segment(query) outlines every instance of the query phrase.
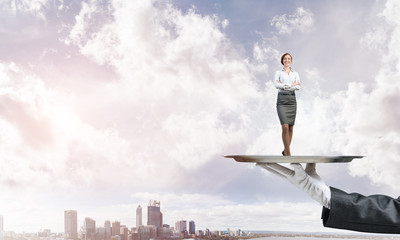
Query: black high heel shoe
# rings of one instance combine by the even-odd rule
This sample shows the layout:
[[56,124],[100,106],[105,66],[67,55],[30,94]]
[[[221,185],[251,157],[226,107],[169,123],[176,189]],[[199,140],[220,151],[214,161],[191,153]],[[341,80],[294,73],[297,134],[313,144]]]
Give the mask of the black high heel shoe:
[[284,151],[282,151],[282,155],[285,156]]

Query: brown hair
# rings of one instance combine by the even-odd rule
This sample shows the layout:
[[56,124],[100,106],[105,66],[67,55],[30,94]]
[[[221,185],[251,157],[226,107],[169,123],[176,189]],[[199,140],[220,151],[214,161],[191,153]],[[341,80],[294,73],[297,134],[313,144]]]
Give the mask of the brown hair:
[[284,53],[281,58],[281,64],[284,65],[283,60],[286,55],[289,55],[292,61],[293,61],[293,60],[292,56],[288,53]]

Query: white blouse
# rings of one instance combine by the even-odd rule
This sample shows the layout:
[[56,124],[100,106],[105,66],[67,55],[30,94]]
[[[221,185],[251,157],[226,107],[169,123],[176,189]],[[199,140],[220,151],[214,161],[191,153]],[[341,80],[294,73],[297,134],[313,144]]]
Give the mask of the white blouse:
[[291,86],[292,84],[296,82],[300,83],[300,79],[298,73],[291,69],[288,75],[283,69],[275,72],[274,79],[274,84],[277,89],[279,89],[279,92],[283,92],[300,90],[300,85]]

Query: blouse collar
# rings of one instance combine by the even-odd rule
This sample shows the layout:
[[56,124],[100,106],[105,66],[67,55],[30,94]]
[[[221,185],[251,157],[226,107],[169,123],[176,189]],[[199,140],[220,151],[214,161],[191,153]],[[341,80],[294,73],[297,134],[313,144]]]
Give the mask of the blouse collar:
[[[293,72],[294,72],[291,67],[290,66],[290,71]],[[283,69],[282,67],[282,71],[285,71],[284,67]]]

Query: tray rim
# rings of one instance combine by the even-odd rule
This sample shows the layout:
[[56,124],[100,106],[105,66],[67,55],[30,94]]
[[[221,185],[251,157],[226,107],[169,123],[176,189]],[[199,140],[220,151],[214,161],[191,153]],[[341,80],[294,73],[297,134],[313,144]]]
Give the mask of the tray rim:
[[234,160],[238,162],[259,163],[331,163],[350,162],[354,159],[359,159],[365,157],[357,155],[325,156],[308,155],[291,156],[269,155],[224,155],[225,158],[231,158],[236,159]]

